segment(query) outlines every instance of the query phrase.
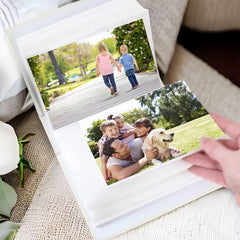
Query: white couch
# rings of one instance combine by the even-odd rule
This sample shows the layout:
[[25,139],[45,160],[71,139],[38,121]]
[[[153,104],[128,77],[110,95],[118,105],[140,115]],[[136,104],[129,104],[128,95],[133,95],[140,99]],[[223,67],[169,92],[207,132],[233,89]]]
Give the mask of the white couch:
[[[234,29],[240,29],[239,25],[237,7],[240,1],[234,0],[206,1],[188,0],[155,0],[151,1],[139,0],[143,6],[149,8],[150,13],[158,66],[163,74],[163,83],[168,84],[181,79],[185,80],[206,108],[223,116],[231,119],[240,122],[240,89],[210,66],[176,43],[177,35],[182,24],[197,30],[216,31],[222,31]],[[34,108],[31,109],[10,121],[19,136],[29,132],[37,133],[23,151],[25,156],[32,161],[36,169],[35,173],[26,171],[25,178],[25,189],[18,189],[18,177],[13,173],[6,175],[5,180],[16,189],[18,196],[18,201],[12,212],[10,221],[22,223],[15,239],[19,240],[34,239],[92,239],[92,236],[71,191],[68,183],[59,165]],[[228,189],[220,189],[158,218],[135,229],[128,231],[115,239],[132,239],[159,239],[174,240],[193,239],[198,240],[207,239],[211,240],[228,239],[240,239],[240,210],[237,206],[235,196]]]

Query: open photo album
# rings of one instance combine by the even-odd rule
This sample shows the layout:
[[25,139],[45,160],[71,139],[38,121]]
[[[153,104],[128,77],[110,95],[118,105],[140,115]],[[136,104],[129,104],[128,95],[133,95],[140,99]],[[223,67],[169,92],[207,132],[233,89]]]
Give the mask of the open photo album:
[[61,166],[82,212],[95,239],[109,239],[157,217],[221,187],[191,174],[187,169],[192,166],[181,159],[199,150],[199,141],[202,136],[216,138],[225,137],[223,133],[183,79],[166,86],[161,81],[156,63],[148,11],[135,0],[83,0],[63,7],[34,20],[8,30],[8,37],[39,116]]

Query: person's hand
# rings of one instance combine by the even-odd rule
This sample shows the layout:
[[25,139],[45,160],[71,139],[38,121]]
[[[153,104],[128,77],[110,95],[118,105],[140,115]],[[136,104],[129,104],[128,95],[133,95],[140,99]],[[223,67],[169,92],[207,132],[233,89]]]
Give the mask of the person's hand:
[[151,147],[147,149],[146,150],[145,152],[147,161],[149,162],[153,159],[158,157],[159,153],[158,150],[159,149],[155,147]]
[[163,161],[163,160],[168,158],[171,157],[171,153],[170,149],[167,149],[162,155],[161,153],[161,157],[160,160]]
[[136,67],[136,71],[139,71],[139,67],[137,65]]
[[214,119],[222,130],[231,138],[229,139],[219,139],[219,140],[203,137],[200,141],[201,149],[202,151],[194,154],[190,156],[185,157],[184,161],[194,164],[189,170],[193,173],[203,178],[211,181],[228,188],[232,190],[235,194],[237,198],[237,202],[240,208],[240,124],[224,118],[216,114],[210,114]]
[[99,72],[97,70],[96,75],[97,76],[99,76]]
[[118,66],[117,69],[120,73],[121,72],[121,68],[122,67]]

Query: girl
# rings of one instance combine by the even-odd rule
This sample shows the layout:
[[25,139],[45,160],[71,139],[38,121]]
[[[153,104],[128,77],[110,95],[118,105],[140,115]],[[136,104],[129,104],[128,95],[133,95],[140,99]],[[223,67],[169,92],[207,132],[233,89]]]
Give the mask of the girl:
[[119,72],[120,68],[119,66],[108,51],[106,45],[102,42],[98,44],[98,50],[99,54],[96,59],[96,74],[98,77],[99,73],[99,68],[103,77],[105,85],[110,89],[111,96],[112,95],[116,95],[118,94],[115,81],[114,78],[114,74],[113,76],[114,71],[113,67],[111,63],[112,62],[115,64]]
[[144,141],[150,131],[154,129],[154,126],[150,119],[146,117],[145,117],[138,119],[134,124],[135,129],[135,133],[136,137],[141,138],[143,142]]

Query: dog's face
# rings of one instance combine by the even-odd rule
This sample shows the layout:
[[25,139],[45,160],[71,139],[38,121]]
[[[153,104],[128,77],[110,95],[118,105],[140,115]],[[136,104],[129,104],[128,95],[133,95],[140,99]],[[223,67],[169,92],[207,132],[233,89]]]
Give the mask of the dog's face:
[[[170,132],[168,132],[164,129],[153,129],[148,135],[144,141],[143,144],[142,148],[145,153],[145,150],[150,147],[157,147],[159,152],[159,157],[158,155],[157,159],[161,159],[163,156],[163,159],[162,160],[171,156],[172,154],[173,157],[173,154],[171,152],[169,145],[169,143],[173,141],[174,133]],[[172,147],[171,149],[173,149]]]
[[173,141],[174,133],[168,132],[164,129],[154,129],[149,133],[148,137],[151,142],[152,140],[152,143],[168,143]]

